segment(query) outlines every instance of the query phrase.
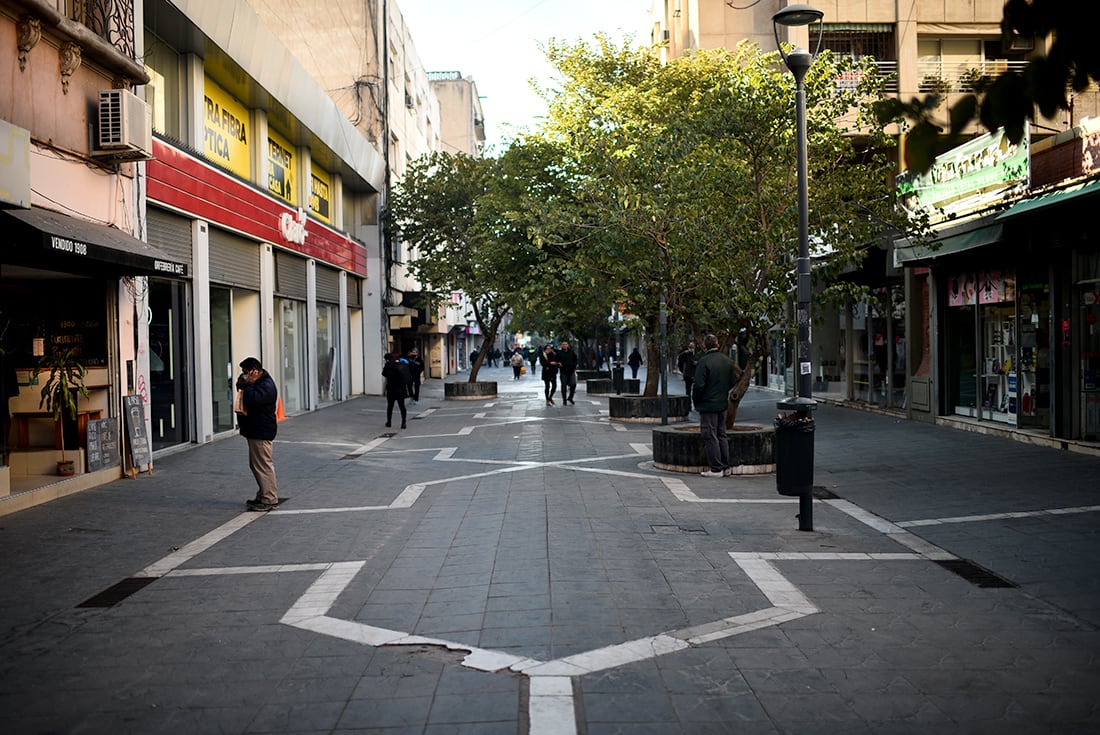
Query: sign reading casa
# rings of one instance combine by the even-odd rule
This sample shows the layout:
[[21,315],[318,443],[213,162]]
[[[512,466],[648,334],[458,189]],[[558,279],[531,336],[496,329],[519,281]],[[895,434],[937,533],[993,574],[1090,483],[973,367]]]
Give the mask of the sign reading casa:
[[251,157],[249,143],[249,110],[208,77],[204,81],[204,149],[207,159],[245,179],[249,179],[251,172]]
[[288,140],[272,130],[268,131],[268,192],[292,205],[297,205],[297,186],[295,174],[296,165],[294,149]]

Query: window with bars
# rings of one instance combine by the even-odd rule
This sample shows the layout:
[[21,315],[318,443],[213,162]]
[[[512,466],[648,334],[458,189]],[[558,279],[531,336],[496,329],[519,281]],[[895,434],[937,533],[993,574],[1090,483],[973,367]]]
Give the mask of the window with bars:
[[[823,25],[822,48],[858,60],[868,57],[874,58],[879,74],[889,78],[884,92],[898,92],[896,77],[897,63],[894,25],[890,24],[850,23],[827,23]],[[839,85],[856,84],[859,80],[838,80]]]

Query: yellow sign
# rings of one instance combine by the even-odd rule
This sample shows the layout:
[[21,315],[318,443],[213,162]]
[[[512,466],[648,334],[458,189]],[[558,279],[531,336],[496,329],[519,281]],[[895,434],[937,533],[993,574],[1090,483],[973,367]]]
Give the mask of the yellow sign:
[[294,147],[284,138],[273,130],[269,130],[268,137],[268,191],[273,195],[282,199],[292,205],[297,205],[297,186],[295,172],[296,168]]
[[332,212],[331,207],[331,177],[329,173],[311,164],[310,212],[315,216],[326,223],[331,223]]
[[251,180],[251,158],[249,146],[249,110],[209,78],[204,79],[204,98],[205,154],[208,159],[247,180]]

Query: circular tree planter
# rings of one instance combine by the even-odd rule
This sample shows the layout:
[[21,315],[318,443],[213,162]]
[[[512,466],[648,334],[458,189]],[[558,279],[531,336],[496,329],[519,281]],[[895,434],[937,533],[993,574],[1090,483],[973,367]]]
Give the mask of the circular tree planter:
[[[615,395],[614,381],[610,379],[590,379],[586,381],[586,393],[590,395]],[[624,379],[623,384],[623,394],[635,394],[640,393],[640,380],[636,379]]]
[[475,382],[449,382],[444,384],[444,394],[445,400],[478,400],[497,397],[497,381],[477,381]]
[[[654,465],[660,469],[677,472],[696,473],[709,469],[698,424],[679,424],[656,427],[652,431]],[[731,470],[734,474],[765,474],[775,472],[774,427],[736,423],[728,432]]]
[[[643,423],[659,423],[661,419],[661,396],[649,396],[627,395],[609,395],[609,416],[612,421]],[[668,420],[677,422],[686,420],[690,411],[690,404],[687,395],[668,395]]]
[[577,370],[576,375],[578,381],[584,381],[598,379],[609,379],[612,377],[610,371],[606,370]]

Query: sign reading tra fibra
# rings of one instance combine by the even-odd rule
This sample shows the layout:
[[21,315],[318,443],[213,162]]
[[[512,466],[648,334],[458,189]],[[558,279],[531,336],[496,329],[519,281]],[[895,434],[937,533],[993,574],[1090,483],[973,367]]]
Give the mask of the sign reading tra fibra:
[[204,78],[204,149],[207,159],[219,165],[246,180],[250,178],[251,164],[249,141],[249,110],[225,90],[210,79]]

